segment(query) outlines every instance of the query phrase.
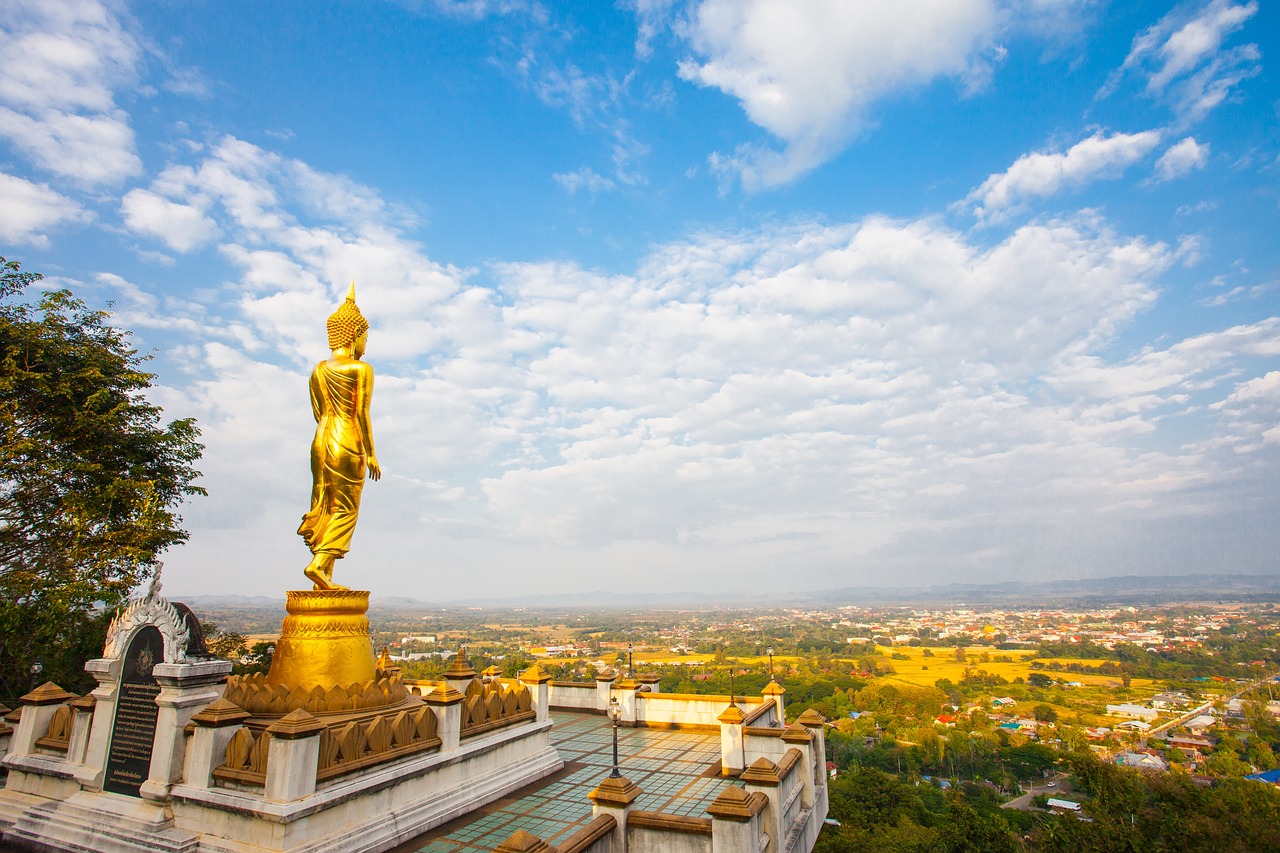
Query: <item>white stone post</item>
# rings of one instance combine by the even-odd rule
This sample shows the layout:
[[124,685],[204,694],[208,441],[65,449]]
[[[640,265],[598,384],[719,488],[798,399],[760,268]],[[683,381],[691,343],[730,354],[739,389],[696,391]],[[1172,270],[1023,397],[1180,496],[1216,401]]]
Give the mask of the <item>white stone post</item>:
[[70,702],[73,715],[67,757],[68,762],[74,764],[82,764],[85,759],[95,703],[94,697],[90,694]]
[[611,853],[627,853],[627,822],[635,800],[643,791],[624,776],[610,776],[605,777],[587,796],[593,801],[593,818],[606,813],[616,820],[611,841]]
[[800,777],[803,781],[802,804],[804,808],[812,808],[814,801],[814,767],[813,738],[808,729],[799,723],[795,723],[788,727],[782,734],[782,740],[799,750],[802,756],[802,763]]
[[444,677],[449,689],[453,690],[465,695],[467,689],[477,674],[472,668],[464,655],[464,649],[460,648],[454,659],[444,673]]
[[291,802],[315,793],[318,767],[320,734],[326,729],[325,724],[304,710],[297,708],[266,729],[269,738],[264,798],[272,802]]
[[233,667],[230,661],[218,659],[154,665],[153,674],[162,688],[155,700],[158,710],[148,779],[140,786],[140,797],[158,802],[165,802],[173,785],[182,779],[185,743],[185,728],[195,713],[221,697],[225,689],[226,677]]
[[103,783],[112,728],[119,694],[123,659],[102,658],[88,661],[84,667],[98,682],[98,687],[91,692],[95,702],[85,755],[83,763],[75,772],[76,781],[86,790],[101,791]]
[[757,791],[767,799],[767,803],[761,814],[765,832],[769,839],[766,853],[781,853],[781,840],[785,831],[781,824],[782,816],[778,790],[781,780],[777,765],[766,757],[760,757],[747,768],[740,777],[748,794]]
[[608,674],[597,674],[595,678],[596,682],[596,710],[601,713],[607,713],[612,695],[612,690],[613,684],[616,678],[616,674],[612,673]]
[[50,721],[60,706],[71,700],[78,698],[51,682],[47,682],[31,692],[21,697],[22,711],[19,721],[10,741],[10,754],[18,757],[36,753],[36,740],[44,736],[48,729]]
[[707,810],[712,817],[712,853],[759,853],[766,848],[761,842],[765,834],[762,829],[761,816],[767,802],[766,798],[758,792],[748,793],[738,786],[731,786],[723,790]]
[[465,697],[455,689],[445,686],[441,686],[421,697],[437,716],[437,736],[441,741],[440,752],[446,752],[458,750],[460,743],[462,703]]
[[519,676],[519,681],[529,689],[532,695],[532,706],[535,711],[537,722],[544,722],[549,718],[550,702],[550,685],[551,677],[535,664]]
[[218,699],[194,715],[191,720],[195,727],[186,754],[184,777],[186,784],[203,790],[213,787],[213,770],[225,763],[227,748],[232,737],[242,728],[243,721],[250,716],[248,712],[223,699]]
[[612,696],[617,698],[621,711],[621,724],[630,727],[636,726],[638,720],[637,705],[637,684],[629,678],[625,678],[615,683]]
[[730,704],[719,716],[721,737],[722,775],[727,776],[737,775],[745,769],[745,752],[743,731],[745,717],[736,704]]
[[774,703],[779,726],[786,726],[784,695],[786,691],[782,686],[771,680],[762,692],[766,699],[770,700]]
[[825,743],[825,719],[810,707],[797,719],[797,723],[805,727],[811,738],[809,749],[805,757],[811,762],[809,766],[811,772],[805,775],[812,777],[812,794],[814,799],[806,803],[806,806],[812,806],[814,802],[820,799],[825,800],[826,794],[825,789],[827,781]]

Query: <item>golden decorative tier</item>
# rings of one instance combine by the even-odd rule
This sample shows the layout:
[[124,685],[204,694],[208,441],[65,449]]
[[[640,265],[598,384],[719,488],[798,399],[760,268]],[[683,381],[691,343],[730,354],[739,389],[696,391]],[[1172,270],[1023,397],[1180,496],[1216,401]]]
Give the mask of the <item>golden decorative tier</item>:
[[365,685],[375,681],[376,677],[367,614],[369,592],[354,590],[306,590],[286,592],[286,615],[265,684],[309,691],[317,687],[327,690],[334,687],[347,688],[351,685]]

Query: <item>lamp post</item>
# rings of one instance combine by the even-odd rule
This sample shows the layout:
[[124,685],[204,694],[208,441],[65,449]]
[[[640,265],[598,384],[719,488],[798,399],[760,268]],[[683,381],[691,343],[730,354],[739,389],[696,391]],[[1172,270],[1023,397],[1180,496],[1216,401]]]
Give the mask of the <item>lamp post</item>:
[[40,677],[44,669],[43,665],[38,659],[30,666],[31,684],[31,690],[35,690],[38,685]]
[[771,645],[766,651],[769,659],[769,676],[771,683],[774,679],[773,660],[774,653],[774,649]]
[[615,779],[621,777],[619,766],[618,743],[618,730],[620,721],[622,714],[622,709],[616,698],[612,696],[608,708],[608,715],[612,723],[613,737],[613,765],[609,777]]
[[633,657],[633,646],[630,641],[628,644],[628,678],[634,678]]

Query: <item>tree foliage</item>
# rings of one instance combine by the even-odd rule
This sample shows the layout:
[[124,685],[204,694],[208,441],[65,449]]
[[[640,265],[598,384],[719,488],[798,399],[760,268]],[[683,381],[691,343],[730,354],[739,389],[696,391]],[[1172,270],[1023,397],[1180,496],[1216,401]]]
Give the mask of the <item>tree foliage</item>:
[[66,290],[52,290],[30,300],[23,291],[41,278],[0,257],[0,697],[11,699],[29,688],[30,666],[38,659],[45,665],[44,676],[70,689],[84,686],[83,660],[99,653],[110,611],[124,602],[132,589],[154,573],[163,550],[188,539],[176,510],[185,497],[205,493],[195,482],[200,473],[192,467],[200,454],[199,432],[191,418],[162,423],[161,409],[144,398],[153,376],[140,368],[146,359],[129,345],[129,333],[110,326],[107,312],[92,310]]

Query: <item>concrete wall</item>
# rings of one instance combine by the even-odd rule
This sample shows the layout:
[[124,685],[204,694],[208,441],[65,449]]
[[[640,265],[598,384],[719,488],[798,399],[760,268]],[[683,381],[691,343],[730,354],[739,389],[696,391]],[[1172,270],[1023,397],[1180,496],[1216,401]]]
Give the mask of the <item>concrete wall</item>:
[[[719,727],[718,717],[728,706],[729,696],[709,696],[686,694],[662,694],[638,693],[636,711],[638,722],[651,725],[694,725]],[[760,697],[737,697],[736,701],[740,707],[747,706],[747,714],[765,700]]]
[[576,710],[606,710],[598,707],[596,683],[559,682],[553,681],[549,683],[550,689],[550,706],[555,709]]

